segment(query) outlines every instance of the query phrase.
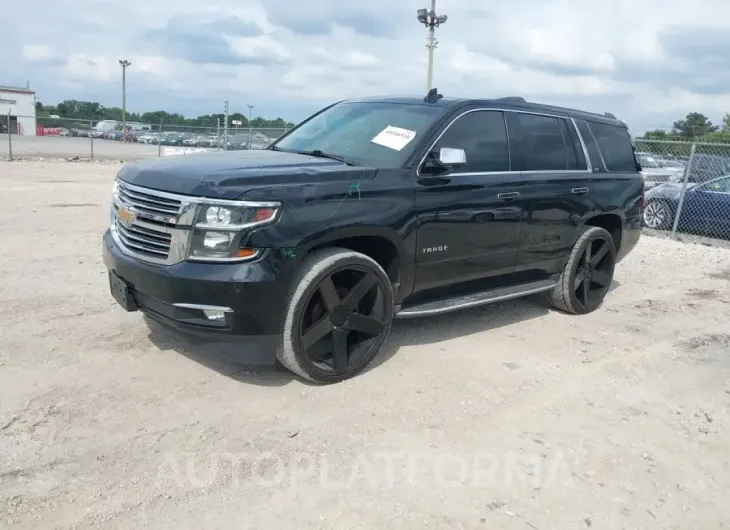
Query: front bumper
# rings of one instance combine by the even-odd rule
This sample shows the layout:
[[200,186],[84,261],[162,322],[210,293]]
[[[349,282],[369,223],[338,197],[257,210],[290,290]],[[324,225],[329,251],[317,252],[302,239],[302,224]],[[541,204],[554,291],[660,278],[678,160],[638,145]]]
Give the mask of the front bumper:
[[[168,266],[142,262],[123,253],[115,243],[108,229],[103,237],[103,259],[110,275],[110,287],[115,276],[125,283],[131,300],[128,310],[139,310],[165,327],[174,329],[196,342],[219,345],[231,357],[231,351],[237,351],[236,360],[258,364],[273,364],[280,337],[282,322],[287,303],[293,263],[286,261],[277,251],[268,251],[252,263],[216,264],[184,262]],[[199,306],[213,306],[226,309],[223,320],[209,320]]]

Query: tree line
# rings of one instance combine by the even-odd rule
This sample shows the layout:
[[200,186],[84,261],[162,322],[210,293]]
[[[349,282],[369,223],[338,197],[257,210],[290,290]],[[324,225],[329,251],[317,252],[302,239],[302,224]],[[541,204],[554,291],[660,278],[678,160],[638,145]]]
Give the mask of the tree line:
[[[36,102],[36,112],[37,118],[50,122],[57,116],[62,119],[67,119],[91,121],[111,120],[122,121],[122,109],[118,107],[107,107],[97,102],[73,100],[66,100],[54,105],[44,105],[41,101]],[[219,121],[222,127],[226,121],[224,113],[203,115],[195,118],[188,118],[178,113],[171,113],[163,110],[141,113],[126,111],[126,122],[138,122],[155,125],[162,123],[167,126],[174,125],[182,127],[216,127]],[[280,117],[272,120],[260,117],[251,119],[251,128],[292,128],[294,124],[286,121]],[[229,113],[229,126],[232,121],[239,121],[243,123],[242,127],[249,127],[249,120],[242,112]]]
[[730,143],[730,113],[726,113],[722,121],[722,125],[715,125],[703,114],[696,112],[691,112],[683,119],[674,122],[670,131],[659,129],[646,132],[641,139],[648,140],[663,140],[690,141],[714,143]]

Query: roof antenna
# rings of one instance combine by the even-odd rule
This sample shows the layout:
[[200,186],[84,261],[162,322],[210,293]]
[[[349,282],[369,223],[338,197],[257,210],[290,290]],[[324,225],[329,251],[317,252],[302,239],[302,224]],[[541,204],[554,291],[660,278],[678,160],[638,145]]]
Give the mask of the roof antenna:
[[430,103],[434,103],[443,98],[443,95],[438,93],[437,88],[432,88],[424,99],[425,102]]

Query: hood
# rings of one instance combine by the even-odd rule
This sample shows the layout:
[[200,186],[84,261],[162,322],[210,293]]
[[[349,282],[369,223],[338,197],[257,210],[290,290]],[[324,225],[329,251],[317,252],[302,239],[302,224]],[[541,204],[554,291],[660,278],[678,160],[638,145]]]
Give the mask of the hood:
[[119,178],[130,184],[173,193],[214,198],[235,199],[254,188],[289,184],[298,185],[311,183],[314,176],[319,181],[334,181],[345,179],[372,177],[377,171],[373,169],[349,166],[341,162],[317,157],[279,151],[259,150],[196,154],[144,160],[125,165],[119,173]]

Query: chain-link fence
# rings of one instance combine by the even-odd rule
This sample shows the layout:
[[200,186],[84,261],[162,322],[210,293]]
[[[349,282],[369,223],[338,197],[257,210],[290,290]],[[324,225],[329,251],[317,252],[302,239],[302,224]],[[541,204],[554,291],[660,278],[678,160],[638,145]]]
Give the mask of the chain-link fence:
[[127,122],[127,130],[125,135],[122,122],[111,120],[85,120],[54,117],[8,116],[0,117],[0,134],[7,138],[0,137],[0,157],[16,157],[81,158],[116,160],[125,160],[182,154],[189,152],[235,150],[264,149],[285,133],[288,129],[227,126],[220,122],[213,125],[197,126]]
[[644,225],[649,229],[667,231],[674,238],[680,233],[725,240],[730,239],[730,144],[649,140],[635,139],[637,155],[644,174],[646,186],[646,201],[644,213]]

